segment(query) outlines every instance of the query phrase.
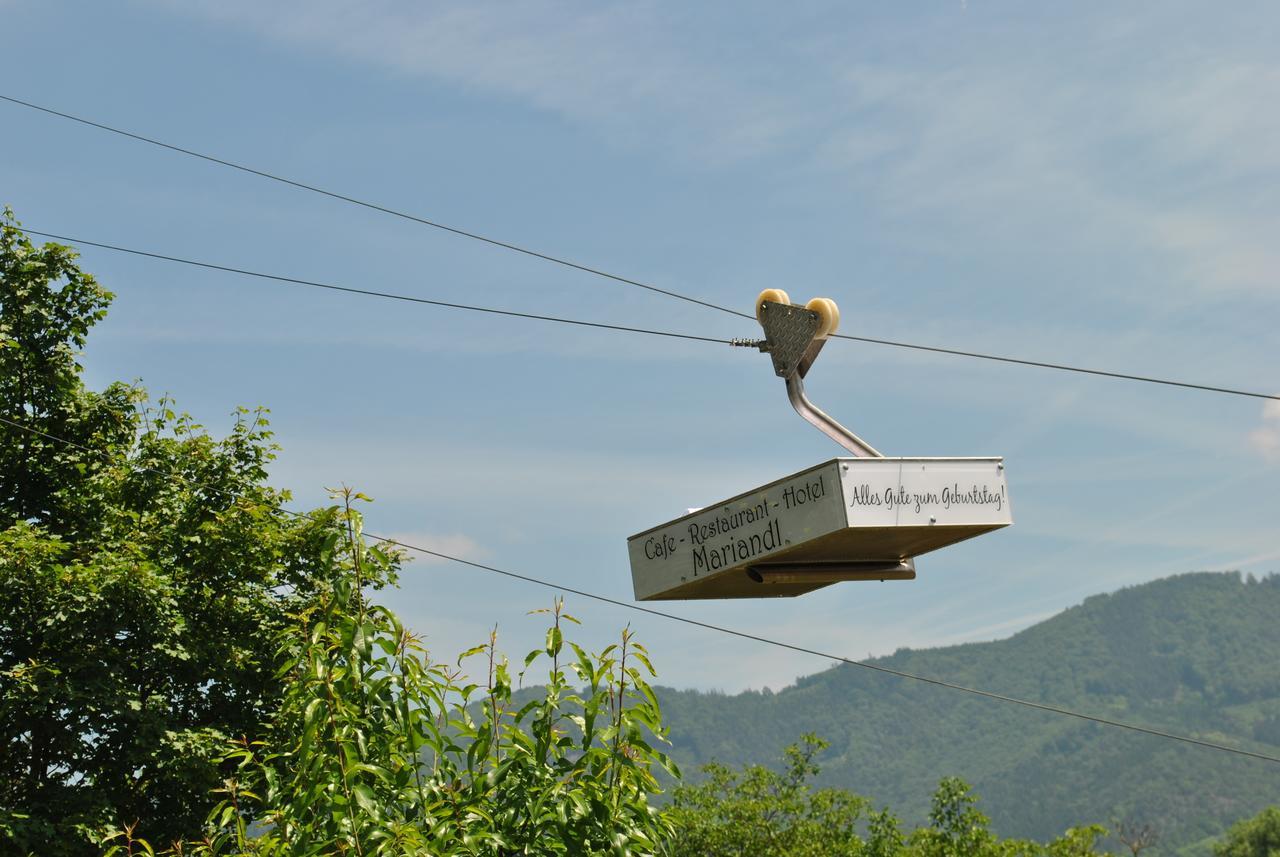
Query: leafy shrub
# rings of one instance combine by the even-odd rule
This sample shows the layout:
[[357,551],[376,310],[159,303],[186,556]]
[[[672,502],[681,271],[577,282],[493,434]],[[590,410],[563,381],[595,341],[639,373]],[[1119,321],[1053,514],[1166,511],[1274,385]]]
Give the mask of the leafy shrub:
[[[353,575],[342,577],[281,636],[285,700],[266,737],[239,743],[227,757],[236,764],[202,841],[174,847],[167,854],[358,855],[652,854],[672,830],[649,798],[658,789],[654,768],[677,774],[669,759],[650,742],[663,737],[658,704],[646,680],[653,672],[643,647],[625,630],[619,643],[594,656],[563,638],[564,624],[577,622],[555,602],[544,646],[525,657],[521,678],[541,662],[547,667],[546,682],[537,697],[516,708],[510,665],[496,650],[496,635],[450,664],[434,661],[391,611],[365,602],[359,582],[396,564],[395,552],[365,545],[351,501],[360,497],[346,492],[346,537],[331,534],[329,551],[346,550]],[[478,657],[486,675],[483,683],[466,681],[459,665]],[[148,847],[121,830],[108,854]]]

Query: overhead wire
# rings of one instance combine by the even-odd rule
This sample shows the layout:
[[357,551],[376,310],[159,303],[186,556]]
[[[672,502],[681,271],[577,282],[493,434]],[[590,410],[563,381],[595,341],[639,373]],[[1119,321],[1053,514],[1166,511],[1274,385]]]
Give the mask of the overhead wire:
[[[571,260],[464,229],[226,159],[8,95],[0,94],[0,100],[157,147],[333,199],[589,274],[746,319],[753,316],[725,306]],[[1280,400],[1280,396],[1230,388],[1078,366],[870,337],[836,333],[833,338],[864,343],[1057,371],[1064,371],[1108,378],[1271,400]]]
[[751,316],[720,305],[596,268],[587,265],[398,210],[208,154],[166,142],[134,132],[115,127],[0,93],[1,100],[168,150],[354,205],[565,267],[698,305],[746,318]]
[[[256,278],[335,291],[441,307],[626,332],[723,344],[734,344],[735,340],[582,320],[442,301],[395,293],[379,291],[262,272],[235,266],[197,260],[21,227],[22,231],[32,235],[153,259]],[[834,338],[956,356],[970,357],[1008,363],[1236,396],[1280,401],[1280,396],[1247,390],[1045,362],[837,333]]]
[[1239,396],[1280,401],[1279,395],[1169,379],[1041,361],[975,352],[957,349],[899,342],[862,336],[834,333],[831,337],[847,340],[954,356],[973,358],[1009,364],[1083,374],[1094,376]]
[[[1280,757],[1119,720],[1089,714],[1060,706],[1029,700],[834,654],[817,649],[690,618],[602,595],[541,578],[473,561],[392,538],[366,532],[365,536],[374,540],[479,570],[690,626],[891,676],[996,701],[1212,750],[1273,763],[1280,763]],[[257,502],[236,492],[203,484],[171,471],[131,464],[129,469],[155,474],[226,496]],[[0,423],[105,458],[107,453],[1,416]],[[278,511],[297,518],[316,521],[312,515],[276,505]]]
[[378,291],[273,274],[209,262],[194,260],[29,229],[22,226],[21,230],[29,234],[138,256],[278,282],[353,294],[468,311],[623,332],[724,344],[729,344],[731,340],[726,339],[547,315],[443,301],[396,293]]

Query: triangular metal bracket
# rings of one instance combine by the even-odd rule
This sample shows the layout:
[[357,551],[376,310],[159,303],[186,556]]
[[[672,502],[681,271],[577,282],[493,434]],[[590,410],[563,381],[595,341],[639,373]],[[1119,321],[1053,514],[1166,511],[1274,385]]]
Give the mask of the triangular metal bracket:
[[760,306],[759,319],[765,334],[766,348],[772,360],[775,372],[779,377],[786,378],[799,373],[803,363],[805,371],[813,360],[804,361],[807,353],[815,343],[820,343],[824,340],[815,340],[815,336],[821,324],[821,320],[817,312],[795,305],[763,301]]

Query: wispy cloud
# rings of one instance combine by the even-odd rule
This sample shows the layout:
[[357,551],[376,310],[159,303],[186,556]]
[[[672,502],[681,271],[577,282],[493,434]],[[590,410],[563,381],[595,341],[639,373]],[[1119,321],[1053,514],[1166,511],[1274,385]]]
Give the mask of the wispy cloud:
[[[1056,234],[1061,249],[1126,245],[1163,262],[1172,273],[1165,283],[1162,302],[1230,291],[1275,299],[1280,258],[1271,239],[1280,223],[1280,211],[1266,201],[1241,193],[1237,183],[1275,172],[1280,144],[1280,123],[1266,107],[1280,98],[1280,66],[1225,74],[1206,61],[1172,69],[1168,79],[1132,80],[1113,90],[1101,81],[1062,80],[1057,67],[1047,68],[1024,56],[1011,61],[973,64],[959,70],[914,67],[897,69],[852,67],[839,73],[851,102],[877,116],[875,124],[852,121],[836,125],[820,147],[822,169],[843,169],[899,218],[942,218],[953,233],[1005,237]],[[1144,165],[1131,173],[1115,169],[1117,148]],[[1116,283],[1104,281],[1094,285],[1115,291]],[[1160,182],[1150,181],[1158,162]]]
[[930,640],[930,646],[945,646],[971,642],[980,642],[1002,638],[1043,621],[1059,613],[1060,608],[1045,610],[1037,610],[997,621],[984,626],[966,629],[960,632]]
[[486,557],[487,551],[471,537],[462,533],[440,534],[424,532],[396,532],[385,537],[408,549],[406,557],[407,561],[426,565],[447,562],[446,557],[436,557],[412,548],[418,548],[439,553],[454,558],[474,561]]
[[[938,21],[862,22],[855,16],[781,34],[763,51],[750,32],[726,26],[725,17],[661,4],[584,5],[548,0],[490,6],[380,2],[353,5],[339,0],[298,0],[269,4],[237,0],[155,3],[258,33],[263,37],[516,102],[563,118],[623,145],[642,145],[656,156],[722,167],[773,156],[873,195],[879,209],[904,221],[928,215],[984,237],[1056,234],[1065,246],[1126,245],[1162,260],[1170,272],[1165,292],[1240,291],[1274,300],[1279,257],[1270,238],[1280,227],[1280,212],[1266,198],[1238,186],[1280,169],[1280,114],[1268,107],[1280,101],[1280,65],[1262,51],[1227,65],[1213,53],[1163,49],[1159,33],[1118,29],[1115,15],[1072,17],[1070,33],[1044,51],[1015,49],[1020,27],[1033,37],[1045,23],[1035,15],[999,21],[998,35],[952,34]],[[909,42],[921,51],[875,51],[878,40]],[[1062,51],[1085,64],[1081,74],[1062,75]],[[1127,40],[1146,38],[1145,64],[1135,64]],[[923,61],[932,44],[941,55]]]
[[[339,0],[305,0],[268,4],[236,0],[176,4],[158,0],[172,8],[251,29],[267,37],[325,51],[406,74],[443,80],[483,93],[509,97],[578,122],[586,122],[619,139],[645,139],[647,144],[700,150],[706,157],[748,155],[766,148],[793,123],[785,102],[768,93],[741,86],[738,73],[703,62],[680,35],[685,12],[642,4],[583,5],[545,0],[495,6],[379,2],[353,5]],[[666,121],[653,123],[654,114],[664,114]]]
[[1252,448],[1266,460],[1271,463],[1280,463],[1280,402],[1268,401],[1263,405],[1262,416],[1263,424],[1249,434],[1249,442]]

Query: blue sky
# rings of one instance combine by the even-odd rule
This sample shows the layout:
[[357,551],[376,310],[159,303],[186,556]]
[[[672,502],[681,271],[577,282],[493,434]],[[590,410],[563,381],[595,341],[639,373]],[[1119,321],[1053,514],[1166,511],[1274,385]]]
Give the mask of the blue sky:
[[[258,2],[0,2],[3,92],[745,310],[765,286],[838,301],[844,332],[1277,392],[1280,231],[1280,10],[1266,3],[1047,4],[992,2],[898,4]],[[625,537],[683,512],[815,464],[840,451],[793,415],[765,357],[748,350],[487,317],[274,285],[85,248],[83,261],[118,297],[86,354],[90,384],[137,378],[219,431],[236,405],[268,405],[283,449],[273,475],[307,506],[324,502],[323,486],[346,482],[375,497],[368,529],[629,601]],[[839,342],[826,349],[808,381],[813,399],[888,455],[1005,455],[1015,527],[921,558],[916,581],[836,586],[797,600],[669,604],[674,612],[853,657],[1010,634],[1093,593],[1194,569],[1280,570],[1280,408],[1271,403]],[[724,337],[756,335],[751,323],[413,225],[0,103],[0,196],[30,228],[271,272],[440,299]],[[443,657],[481,641],[495,622],[513,657],[533,646],[550,592],[452,565],[414,561],[390,601]],[[731,690],[785,684],[825,663],[572,598],[587,643],[601,645],[628,621],[650,648],[664,684]]]

